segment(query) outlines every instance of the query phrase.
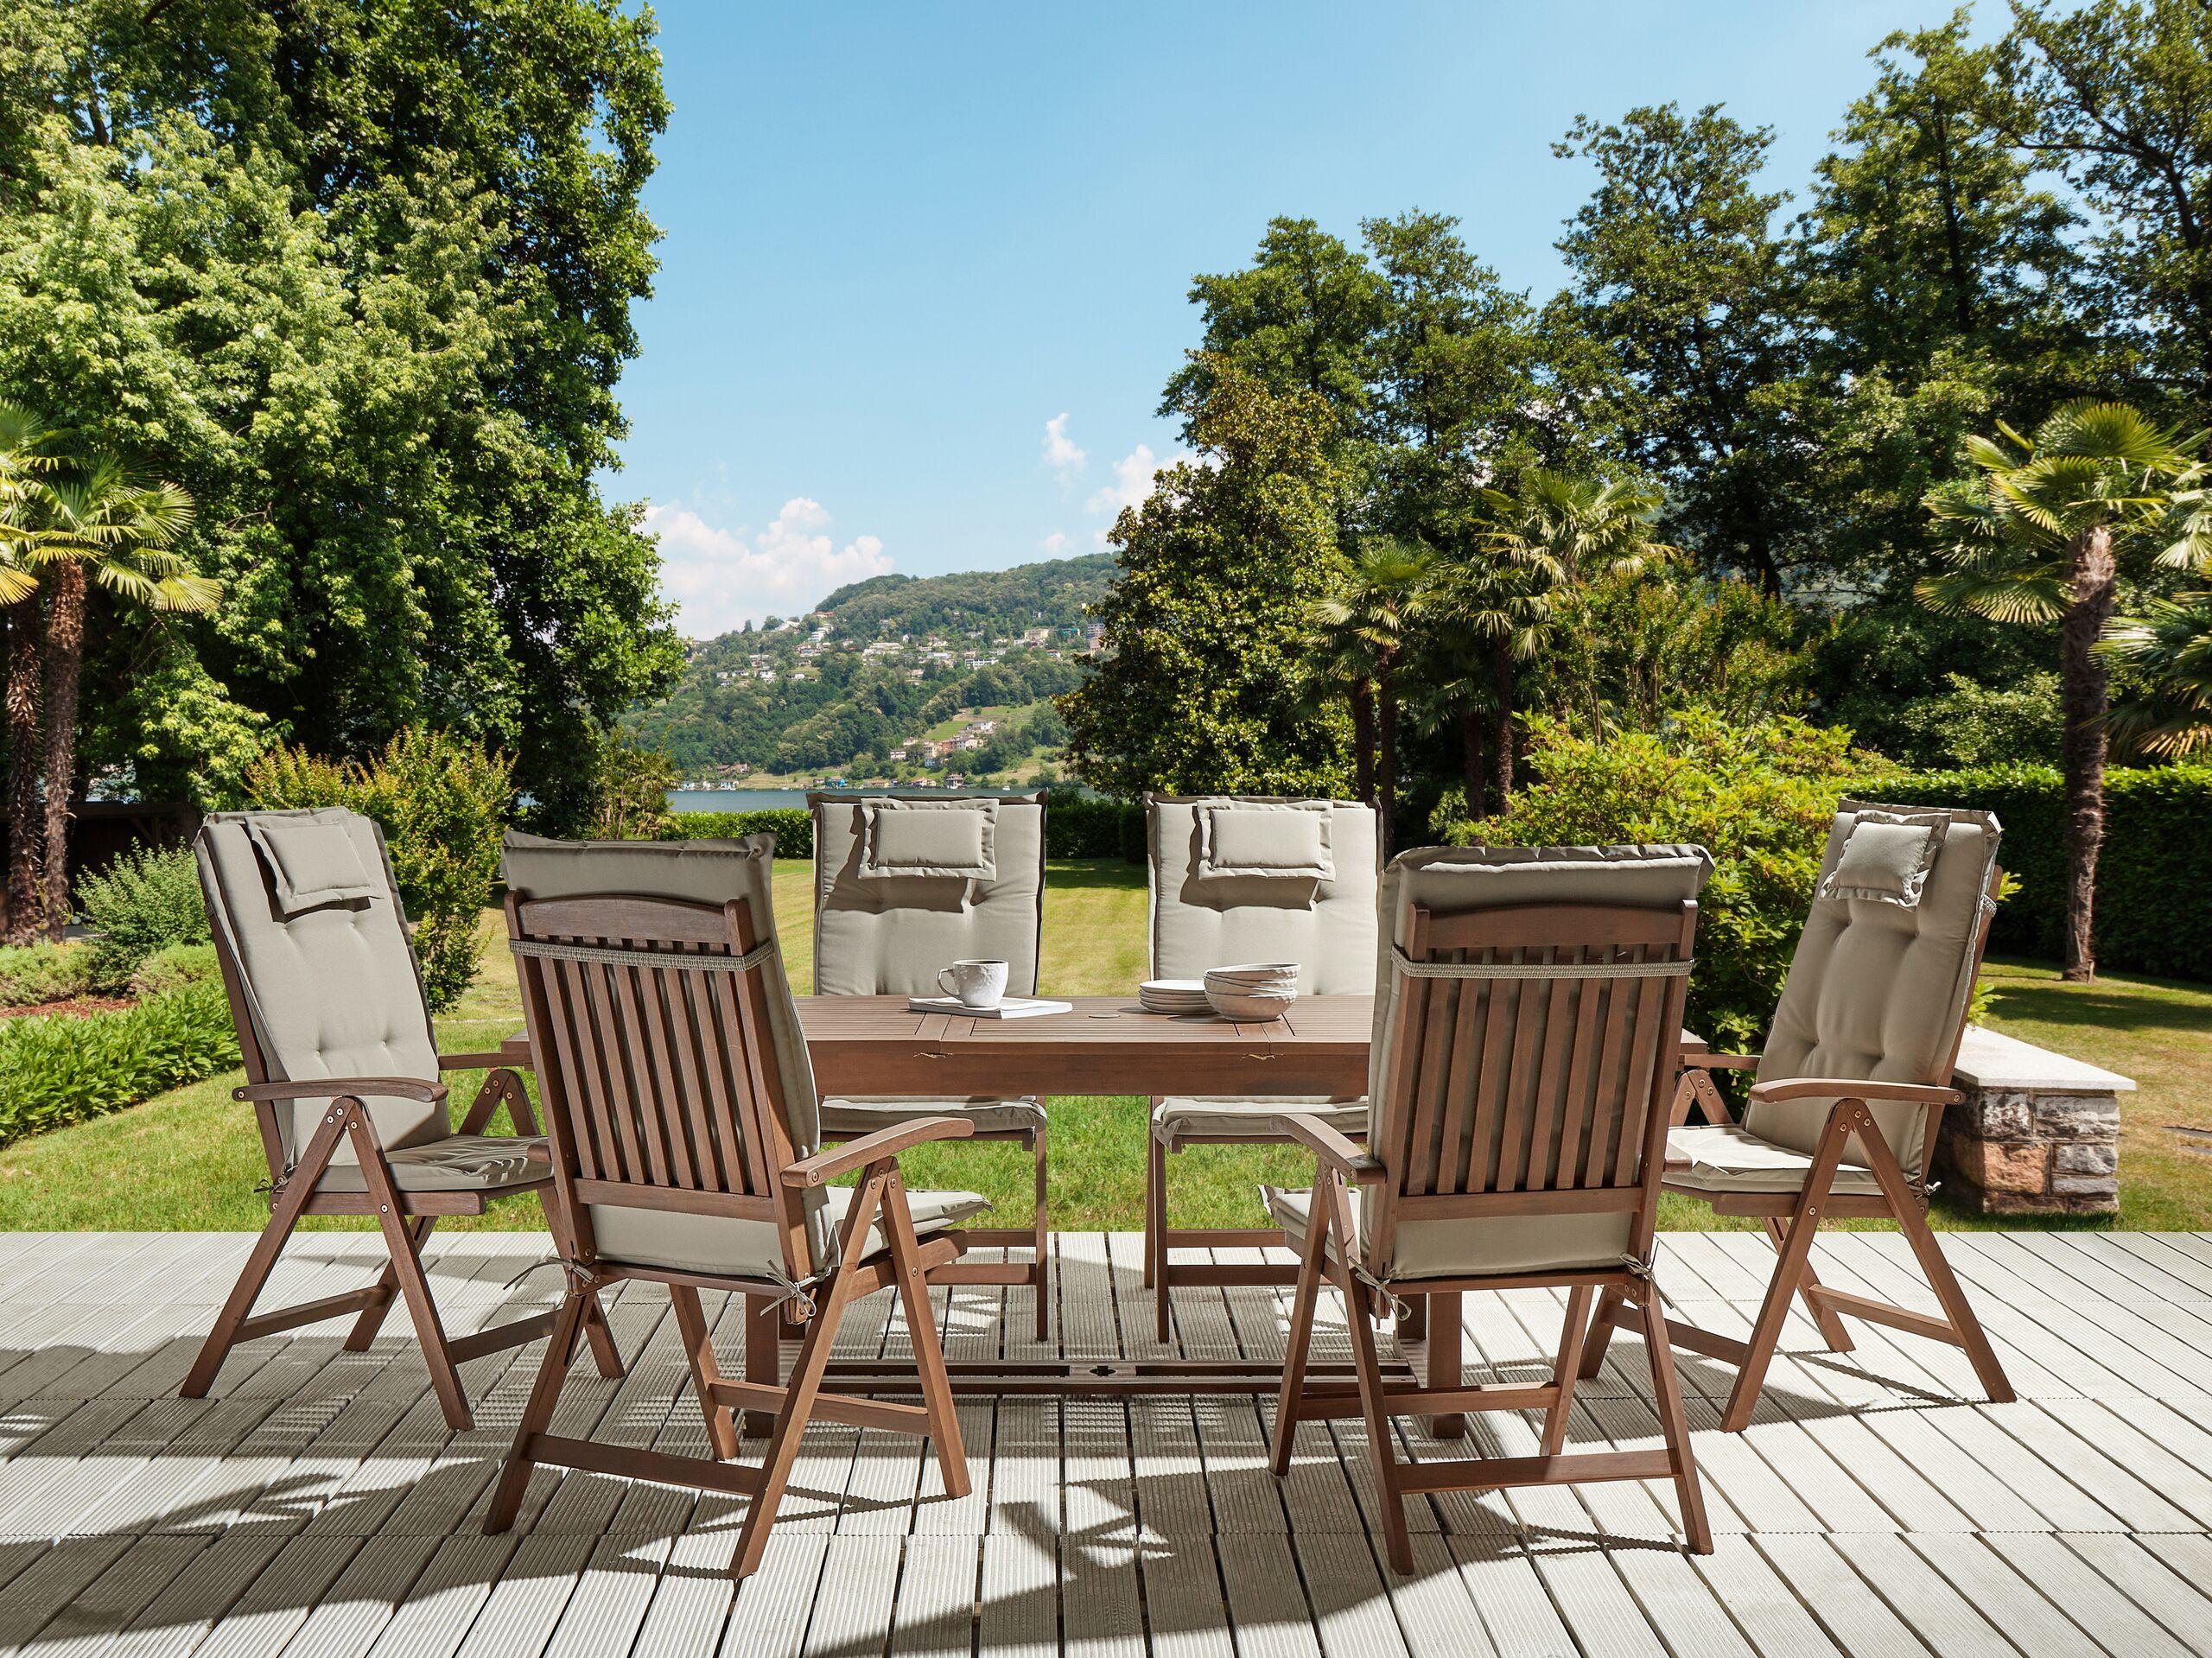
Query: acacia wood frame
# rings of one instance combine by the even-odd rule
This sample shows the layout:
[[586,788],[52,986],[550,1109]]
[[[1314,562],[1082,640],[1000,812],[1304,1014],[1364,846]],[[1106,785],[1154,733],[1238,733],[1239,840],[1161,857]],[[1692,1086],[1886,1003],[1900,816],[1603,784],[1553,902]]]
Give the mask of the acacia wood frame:
[[[1658,1477],[1674,1483],[1691,1550],[1713,1548],[1672,1352],[1655,1340],[1649,1362],[1664,1444],[1662,1451],[1563,1453],[1592,1299],[1601,1293],[1634,1307],[1648,1331],[1661,1329],[1661,1305],[1649,1269],[1672,1080],[1678,1070],[1686,975],[1606,975],[1605,967],[1691,962],[1698,906],[1689,900],[1674,907],[1554,903],[1503,906],[1442,916],[1414,905],[1404,956],[1412,962],[1574,967],[1589,972],[1523,981],[1515,998],[1493,979],[1476,1061],[1473,981],[1401,976],[1389,1095],[1376,1100],[1369,1153],[1314,1116],[1288,1117],[1288,1134],[1316,1153],[1318,1175],[1297,1279],[1271,1455],[1274,1471],[1287,1474],[1299,1421],[1357,1413],[1364,1420],[1380,1491],[1387,1557],[1396,1572],[1414,1569],[1403,1502],[1422,1492]],[[1541,1384],[1394,1388],[1382,1378],[1371,1323],[1403,1289],[1452,1297],[1467,1291],[1565,1286],[1570,1295],[1552,1380]],[[1576,1215],[1627,1214],[1628,1245],[1621,1265],[1402,1280],[1392,1273],[1400,1222]],[[1388,1420],[1394,1413],[1541,1409],[1547,1413],[1540,1455],[1400,1464]],[[1320,1284],[1325,1274],[1345,1297],[1356,1385],[1313,1386],[1306,1378]],[[1363,1242],[1350,1196],[1352,1185],[1366,1187],[1375,1212]],[[1617,1121],[1606,1102],[1617,1070],[1622,1090]],[[1635,1002],[1633,1039],[1622,1015]],[[1584,987],[1567,1012],[1568,986]]]
[[[1832,1352],[1852,1351],[1856,1344],[1842,1321],[1845,1315],[1960,1347],[1992,1403],[2009,1403],[2017,1397],[2003,1366],[1928,1223],[1928,1191],[1944,1108],[1963,1098],[1949,1083],[1968,1018],[1971,994],[1962,999],[1948,1042],[1923,1078],[1905,1083],[1827,1078],[1778,1079],[1753,1086],[1753,1097],[1778,1102],[1799,1096],[1834,1100],[1802,1186],[1796,1192],[1716,1192],[1669,1181],[1665,1189],[1707,1203],[1716,1215],[1758,1217],[1777,1253],[1776,1267],[1748,1339],[1737,1340],[1673,1318],[1662,1321],[1671,1344],[1738,1369],[1720,1421],[1724,1431],[1741,1432],[1751,1424],[1793,1299],[1801,1300]],[[1940,1318],[1823,1286],[1811,1262],[1811,1248],[1823,1219],[1886,1218],[1897,1223],[1942,1308]],[[1669,1115],[1675,1126],[1685,1124],[1694,1108],[1717,1125],[1734,1122],[1710,1072],[1757,1068],[1758,1055],[1687,1055]],[[1873,1099],[1915,1102],[1926,1107],[1918,1186],[1908,1179],[1868,1106]],[[1595,1375],[1615,1329],[1637,1327],[1618,1300],[1601,1298],[1584,1349],[1583,1375]],[[1969,987],[1978,980],[2004,873],[1993,866],[1982,897],[1967,975]],[[1878,1194],[1837,1193],[1832,1188],[1853,1136],[1856,1135]]]
[[[757,1568],[807,1424],[817,1419],[924,1434],[931,1443],[947,1496],[967,1494],[967,1467],[925,1276],[956,1261],[965,1242],[957,1232],[918,1240],[896,1159],[899,1151],[926,1141],[969,1137],[969,1123],[918,1117],[802,1158],[795,1151],[764,976],[783,969],[773,956],[709,972],[670,966],[671,958],[749,956],[760,937],[745,899],[716,905],[611,893],[539,900],[510,891],[505,906],[511,939],[635,958],[588,962],[518,954],[524,1007],[539,1068],[557,1200],[572,1222],[563,1248],[571,1282],[484,1522],[487,1534],[505,1530],[517,1516],[532,1466],[549,1464],[751,1496],[730,1571],[741,1579]],[[626,1279],[666,1285],[714,1454],[691,1458],[562,1436],[548,1430],[596,1292]],[[720,1274],[602,1257],[589,1212],[593,1204],[768,1222],[777,1229],[782,1274]],[[918,1407],[824,1390],[836,1326],[853,1298],[894,1286],[911,1335]],[[704,1288],[745,1297],[747,1344],[773,1331],[778,1306],[796,1303],[804,1331],[790,1380],[725,1378],[717,1364],[699,1293]],[[808,1236],[807,1194],[855,1170],[860,1183],[839,1229],[836,1263],[818,1273]],[[739,1411],[766,1421],[770,1439],[760,1468],[737,1467]],[[862,1247],[879,1220],[885,1245],[870,1255]]]

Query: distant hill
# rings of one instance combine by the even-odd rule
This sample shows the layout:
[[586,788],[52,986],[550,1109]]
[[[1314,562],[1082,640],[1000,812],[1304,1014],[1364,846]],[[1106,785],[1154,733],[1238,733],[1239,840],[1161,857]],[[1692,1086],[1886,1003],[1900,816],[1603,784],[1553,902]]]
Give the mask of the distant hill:
[[[1108,553],[1016,567],[927,577],[884,575],[841,588],[809,614],[696,644],[679,683],[664,702],[634,711],[632,727],[673,757],[687,780],[736,778],[741,768],[770,777],[923,778],[946,774],[1033,776],[1065,735],[1047,699],[1078,683],[1088,605],[1103,597],[1115,566]],[[924,742],[956,745],[942,754],[916,747],[897,760],[893,751]]]

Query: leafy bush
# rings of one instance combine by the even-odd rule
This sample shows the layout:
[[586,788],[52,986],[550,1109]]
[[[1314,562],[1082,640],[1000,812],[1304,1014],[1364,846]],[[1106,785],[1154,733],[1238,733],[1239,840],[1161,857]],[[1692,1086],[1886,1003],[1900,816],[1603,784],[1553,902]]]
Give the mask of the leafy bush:
[[498,876],[501,836],[512,795],[511,758],[448,734],[416,728],[398,733],[381,753],[368,763],[315,758],[302,749],[273,751],[248,771],[247,793],[256,805],[270,808],[343,806],[372,818],[384,830],[404,905],[416,926],[413,942],[433,1012],[449,1010],[474,980],[483,951],[480,916]]
[[1688,1022],[1720,1048],[1736,1051],[1759,1042],[1775,1006],[1813,893],[1826,835],[1836,805],[1866,764],[1850,750],[1848,734],[1780,715],[1751,727],[1733,727],[1709,711],[1691,710],[1663,733],[1618,733],[1593,740],[1547,718],[1529,719],[1529,780],[1501,816],[1458,827],[1454,843],[1573,844],[1695,842],[1711,852],[1716,867],[1700,899],[1696,969],[1688,989]]
[[131,994],[143,1001],[182,986],[220,976],[214,947],[212,943],[201,944],[177,944],[168,946],[149,956],[132,975],[129,988]]
[[599,738],[592,768],[592,807],[585,834],[598,839],[667,839],[671,818],[667,793],[679,782],[677,764],[664,753],[644,744],[632,734],[618,729]]
[[238,1064],[239,1057],[227,1002],[219,983],[205,979],[175,988],[129,1008],[79,1018],[63,1014],[27,1017],[0,1022],[0,1144],[118,1109]]
[[118,858],[102,872],[79,880],[77,904],[96,936],[91,948],[92,981],[101,990],[121,991],[147,957],[168,945],[208,942],[211,936],[194,858],[189,847],[137,848]]
[[[2105,968],[2212,980],[2212,766],[2195,765],[2111,770],[2105,779],[2106,829],[2098,867],[2094,928],[2097,958]],[[1999,861],[2018,883],[2018,897],[2000,907],[1993,926],[1992,948],[2057,959],[2062,952],[2065,903],[2063,778],[2053,766],[2008,765],[1892,776],[1864,787],[1897,803],[1956,805],[1993,811],[2004,827]]]
[[1046,810],[1046,853],[1050,858],[1119,859],[1140,864],[1146,861],[1144,807],[1139,803],[1086,795],[1073,790],[1052,791]]
[[40,943],[27,946],[0,948],[0,1007],[22,1007],[83,996],[93,990],[94,951],[82,945]]
[[1946,767],[1975,768],[2012,763],[2049,763],[2058,756],[2063,725],[2058,675],[2033,671],[2010,688],[1983,686],[1957,672],[1944,676],[1945,690],[1926,696],[1896,711],[1897,727],[1913,735],[1913,753],[1926,753]]
[[775,857],[789,859],[810,859],[813,852],[812,815],[803,808],[776,808],[745,811],[676,813],[660,829],[658,838],[666,840],[731,838],[772,831],[776,836]]

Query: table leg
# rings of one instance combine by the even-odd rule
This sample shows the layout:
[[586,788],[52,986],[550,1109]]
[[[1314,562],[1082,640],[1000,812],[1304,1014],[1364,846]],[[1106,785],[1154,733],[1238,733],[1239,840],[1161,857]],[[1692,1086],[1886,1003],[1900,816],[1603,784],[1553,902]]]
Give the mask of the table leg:
[[[747,1382],[773,1386],[780,1384],[779,1340],[781,1320],[778,1303],[767,1296],[746,1296],[743,1351],[743,1375]],[[765,1435],[772,1430],[775,1418],[770,1413],[755,1410],[739,1413],[739,1432],[748,1438]]]
[[[1423,1387],[1431,1389],[1455,1389],[1463,1383],[1462,1356],[1463,1333],[1461,1297],[1457,1292],[1427,1296],[1426,1342]],[[1461,1438],[1466,1431],[1465,1417],[1460,1413],[1427,1418],[1424,1425],[1431,1436],[1444,1439]]]

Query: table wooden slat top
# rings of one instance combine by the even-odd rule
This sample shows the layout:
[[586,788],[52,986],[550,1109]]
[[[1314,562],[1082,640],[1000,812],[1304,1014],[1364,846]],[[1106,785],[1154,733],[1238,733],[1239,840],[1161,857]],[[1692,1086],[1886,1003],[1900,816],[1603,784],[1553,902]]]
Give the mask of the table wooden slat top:
[[1373,998],[1364,995],[1301,997],[1282,1020],[1237,1022],[1204,1016],[1168,1016],[1147,1012],[1133,996],[1074,998],[1071,1012],[1006,1020],[911,1012],[904,997],[802,997],[797,1003],[821,1092],[874,1095],[918,1089],[932,1094],[1078,1095],[1216,1093],[1256,1096],[1304,1094],[1359,1095],[1365,1090]]

